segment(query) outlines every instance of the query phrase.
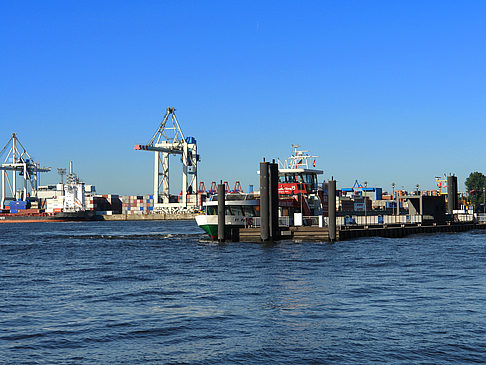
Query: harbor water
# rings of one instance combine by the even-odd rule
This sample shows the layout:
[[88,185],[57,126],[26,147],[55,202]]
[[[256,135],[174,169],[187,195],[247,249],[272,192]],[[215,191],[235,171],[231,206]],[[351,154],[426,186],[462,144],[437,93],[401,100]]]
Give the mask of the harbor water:
[[79,364],[100,363],[243,364],[266,363],[294,364],[343,363],[455,363],[486,362],[486,233],[478,230],[455,234],[416,235],[398,239],[367,238],[335,243],[324,243],[283,241],[276,244],[236,243],[218,244],[210,241],[192,221],[146,221],[140,222],[30,223],[0,225],[0,363]]

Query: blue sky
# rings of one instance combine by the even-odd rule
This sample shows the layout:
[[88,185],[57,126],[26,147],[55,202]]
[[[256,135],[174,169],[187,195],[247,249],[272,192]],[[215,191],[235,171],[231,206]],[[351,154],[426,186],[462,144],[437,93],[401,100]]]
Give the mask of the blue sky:
[[[153,154],[134,150],[133,145],[146,143],[156,130],[167,106],[174,106],[185,135],[197,138],[201,159],[198,176],[209,187],[210,181],[229,180],[259,186],[258,163],[264,158],[287,158],[293,142],[320,156],[316,165],[325,171],[324,180],[334,176],[341,187],[352,185],[355,179],[391,190],[391,182],[412,190],[417,183],[428,190],[434,187],[434,177],[451,172],[459,176],[460,187],[471,171],[483,171],[486,109],[486,2],[427,1],[390,2],[386,1],[217,1],[160,1],[130,2],[108,1],[0,2],[0,144],[5,144],[14,131],[36,161],[53,168],[66,167],[72,159],[77,173],[101,193],[144,194],[152,192]],[[179,191],[178,157],[172,157],[174,193]],[[43,184],[59,181],[55,171],[43,176]]]

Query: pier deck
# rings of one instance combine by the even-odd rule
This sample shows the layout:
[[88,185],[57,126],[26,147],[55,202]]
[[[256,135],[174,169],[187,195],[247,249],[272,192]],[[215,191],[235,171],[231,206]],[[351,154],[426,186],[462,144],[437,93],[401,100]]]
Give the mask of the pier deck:
[[[366,226],[361,226],[339,227],[336,233],[338,241],[353,239],[363,237],[384,237],[395,238],[404,237],[413,234],[429,233],[448,232],[462,232],[475,229],[486,229],[486,224],[482,223],[452,223],[448,224],[434,225],[412,224],[392,225]],[[281,239],[290,239],[298,241],[329,241],[328,232],[328,228],[302,226],[302,227],[280,227]],[[256,242],[260,242],[260,228],[241,228],[239,231],[239,241]]]

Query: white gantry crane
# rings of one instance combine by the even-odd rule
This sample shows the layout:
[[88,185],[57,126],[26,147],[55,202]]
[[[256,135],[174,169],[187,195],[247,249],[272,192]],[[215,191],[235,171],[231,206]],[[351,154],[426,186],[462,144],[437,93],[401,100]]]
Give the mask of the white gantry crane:
[[[174,107],[168,107],[160,125],[148,144],[144,145],[136,145],[134,150],[154,151],[155,155],[154,172],[154,210],[171,213],[191,211],[197,208],[197,163],[199,159],[197,152],[196,140],[192,137],[185,138],[176,116]],[[169,175],[169,155],[181,155],[182,167],[182,194],[177,202],[170,198]]]
[[[37,194],[39,179],[38,173],[52,170],[47,167],[40,167],[40,164],[34,162],[32,158],[17,138],[16,133],[13,133],[10,139],[0,152],[0,159],[6,152],[6,156],[0,167],[1,172],[2,192],[0,204],[0,209],[5,209],[5,201],[12,201],[20,198],[26,200],[30,184],[30,194],[35,197]],[[17,174],[23,182],[22,187],[22,192],[18,195],[17,188]]]

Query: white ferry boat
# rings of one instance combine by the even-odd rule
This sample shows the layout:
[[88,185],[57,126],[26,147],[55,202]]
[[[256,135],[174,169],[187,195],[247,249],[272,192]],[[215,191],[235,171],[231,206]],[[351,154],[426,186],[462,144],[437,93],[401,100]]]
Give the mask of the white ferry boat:
[[[252,198],[248,199],[229,200],[232,198],[227,195],[225,203],[225,236],[230,238],[230,229],[236,227],[246,227],[254,225],[254,218],[259,216],[259,212],[260,208],[258,200]],[[217,199],[203,203],[204,214],[198,215],[195,218],[198,225],[200,227],[213,239],[217,239],[218,233],[218,204]]]

